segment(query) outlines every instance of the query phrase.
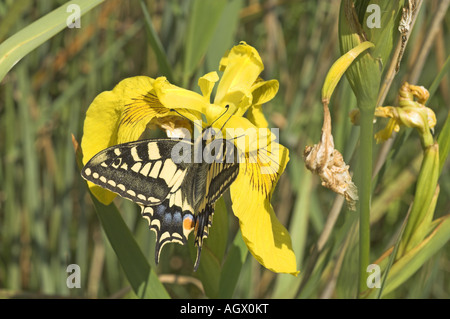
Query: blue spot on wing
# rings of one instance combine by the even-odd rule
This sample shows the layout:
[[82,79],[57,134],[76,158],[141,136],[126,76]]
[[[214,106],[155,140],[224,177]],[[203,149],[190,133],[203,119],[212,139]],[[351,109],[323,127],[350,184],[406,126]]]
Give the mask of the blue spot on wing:
[[[161,250],[165,243],[174,242],[184,244],[187,238],[185,236],[183,226],[183,222],[184,218],[189,218],[193,219],[193,214],[189,211],[182,211],[181,207],[174,205],[170,207],[168,198],[164,202],[158,205],[152,206],[153,212],[152,216],[145,215],[151,219],[150,224],[150,228],[156,232],[156,238],[155,257],[156,263],[158,263]],[[153,220],[157,220],[160,222],[151,224]],[[162,235],[169,233],[170,236]]]
[[172,223],[172,215],[170,213],[166,213],[163,218],[164,224],[169,225],[173,224]]
[[165,204],[166,200],[164,203],[157,206],[156,209],[155,213],[160,217],[162,217],[164,214],[167,208],[167,206]]
[[182,220],[181,213],[177,211],[177,212],[174,213],[173,218],[173,223],[176,224],[181,224],[182,222]]

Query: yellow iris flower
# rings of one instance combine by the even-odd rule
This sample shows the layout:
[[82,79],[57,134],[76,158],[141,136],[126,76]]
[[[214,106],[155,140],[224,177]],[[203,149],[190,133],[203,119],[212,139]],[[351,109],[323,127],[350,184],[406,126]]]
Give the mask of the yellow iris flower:
[[[87,163],[93,156],[107,147],[140,139],[149,124],[154,124],[166,130],[169,136],[177,135],[177,128],[190,128],[191,124],[186,118],[192,121],[203,121],[203,127],[213,124],[214,128],[233,129],[244,134],[245,138],[237,137],[234,142],[246,159],[240,163],[239,175],[230,188],[233,213],[238,217],[243,238],[252,255],[265,267],[275,272],[297,275],[296,257],[293,252],[289,233],[276,217],[270,201],[275,186],[289,159],[288,149],[276,142],[275,136],[267,127],[267,122],[261,110],[261,105],[272,99],[278,91],[278,80],[263,81],[259,77],[264,67],[258,52],[252,47],[242,42],[227,53],[220,62],[220,71],[224,71],[211,104],[211,96],[215,83],[219,81],[219,75],[215,72],[208,73],[199,79],[198,84],[202,94],[178,87],[168,82],[164,76],[154,79],[144,76],[139,76],[125,79],[115,86],[113,90],[104,92],[97,96],[87,110],[81,146],[83,151],[83,164]],[[108,204],[113,200],[116,194],[88,182],[91,191],[101,203]],[[248,141],[242,146],[242,140]],[[242,116],[247,112],[247,118]]]

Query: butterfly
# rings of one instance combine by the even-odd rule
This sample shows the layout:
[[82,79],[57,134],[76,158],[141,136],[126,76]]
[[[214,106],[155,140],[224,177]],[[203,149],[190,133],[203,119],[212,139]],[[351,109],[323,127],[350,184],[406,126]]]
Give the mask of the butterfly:
[[83,178],[138,204],[141,208],[142,216],[148,220],[149,228],[156,233],[155,261],[158,265],[162,248],[166,244],[171,242],[185,244],[191,231],[194,230],[195,236],[194,242],[197,247],[197,255],[193,271],[198,269],[203,241],[208,236],[209,228],[212,224],[215,202],[219,199],[235,180],[239,172],[239,153],[233,141],[222,138],[210,124],[196,140],[166,138],[141,140],[117,145],[105,149],[94,155],[82,169],[81,174]]

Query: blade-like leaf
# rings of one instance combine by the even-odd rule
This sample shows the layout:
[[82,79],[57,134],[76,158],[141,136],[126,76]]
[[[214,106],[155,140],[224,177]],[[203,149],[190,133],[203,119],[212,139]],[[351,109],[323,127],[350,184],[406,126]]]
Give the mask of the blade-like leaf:
[[167,77],[168,81],[173,83],[174,81],[172,69],[168,60],[165,52],[161,42],[156,31],[153,26],[152,20],[144,1],[141,0],[140,3],[144,17],[145,22],[147,30],[148,37],[149,43],[155,53],[158,64],[161,74]]
[[242,267],[246,259],[248,253],[248,249],[243,240],[239,230],[236,235],[234,240],[225,260],[220,277],[219,288],[219,298],[232,298],[235,289],[241,272]]
[[114,203],[106,206],[101,203],[91,194],[97,214],[110,243],[114,250],[131,286],[136,295],[141,298],[169,298],[169,295],[159,280],[157,275],[151,268],[129,229],[125,223]]
[[206,52],[219,22],[222,13],[227,2],[223,0],[210,1],[208,0],[193,0],[190,17],[188,24],[187,31],[185,49],[184,69],[183,76],[183,86],[187,86],[188,81],[190,77],[196,69],[200,61]]
[[441,174],[442,170],[447,159],[450,148],[450,112],[447,116],[446,120],[442,129],[439,135],[438,141],[439,147],[439,174]]
[[239,21],[239,12],[243,5],[243,0],[232,0],[227,3],[219,20],[218,25],[212,37],[205,57],[206,65],[208,71],[217,69],[221,58],[225,53],[228,50],[232,47]]
[[18,32],[0,44],[0,82],[4,77],[15,64],[26,55],[40,45],[55,35],[62,30],[67,27],[67,20],[72,14],[69,7],[71,5],[76,5],[80,10],[80,16],[87,12],[104,1],[102,0],[75,0],[66,3]]
[[[385,286],[382,295],[385,296],[397,288],[409,278],[420,268],[424,265],[424,263],[443,247],[450,239],[450,216],[446,216],[434,221],[430,226],[430,234],[422,242],[393,264],[387,277]],[[381,260],[377,263],[382,269],[386,267],[386,263],[392,251],[392,248],[391,251],[386,253]],[[368,298],[375,298],[378,293],[378,289],[373,289],[368,296]]]

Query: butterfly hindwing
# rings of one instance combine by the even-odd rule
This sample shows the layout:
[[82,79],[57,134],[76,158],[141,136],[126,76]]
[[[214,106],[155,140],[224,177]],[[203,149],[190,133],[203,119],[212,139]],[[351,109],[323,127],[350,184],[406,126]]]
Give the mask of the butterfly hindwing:
[[158,264],[161,251],[163,246],[168,243],[175,242],[173,243],[185,244],[188,236],[194,225],[194,215],[191,207],[187,205],[184,206],[177,204],[170,206],[170,200],[166,199],[162,203],[155,206],[142,206],[141,208],[142,216],[148,220],[149,228],[154,231],[156,235],[155,256],[155,262]]

